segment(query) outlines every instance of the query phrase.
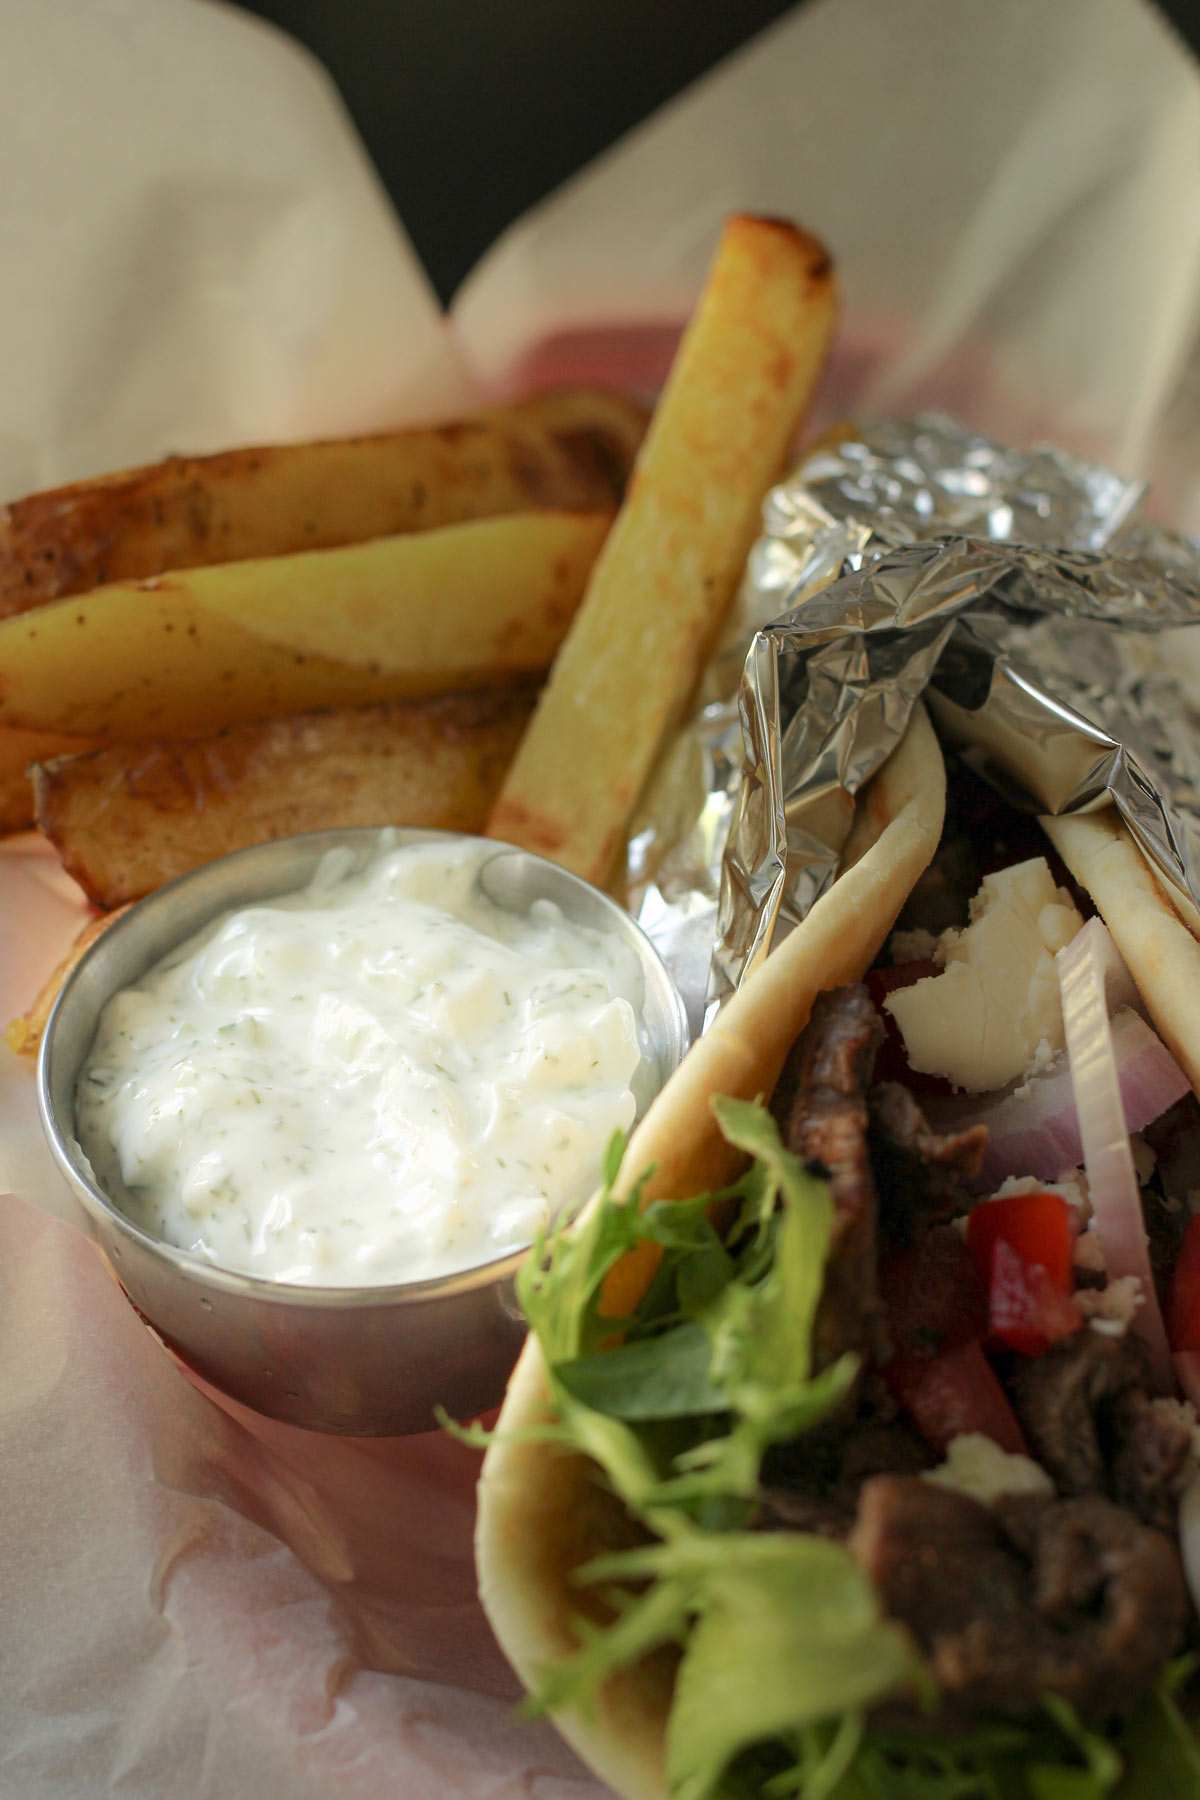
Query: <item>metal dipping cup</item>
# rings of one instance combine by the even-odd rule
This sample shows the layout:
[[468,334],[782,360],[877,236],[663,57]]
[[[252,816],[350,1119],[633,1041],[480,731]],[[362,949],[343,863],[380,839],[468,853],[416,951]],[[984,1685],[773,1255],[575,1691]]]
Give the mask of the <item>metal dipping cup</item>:
[[447,1276],[385,1286],[321,1287],[284,1283],[221,1268],[142,1232],[101,1190],[75,1137],[75,1091],[106,1002],[221,914],[305,888],[330,850],[347,851],[347,875],[387,849],[425,841],[458,840],[479,846],[479,882],[492,900],[515,912],[547,898],[571,921],[622,937],[635,953],[643,979],[638,1021],[644,1059],[633,1084],[640,1116],[683,1056],[689,1036],[679,991],[648,939],[616,903],[578,877],[530,853],[494,841],[419,830],[354,828],[281,839],[231,854],[182,877],[133,906],[90,947],[66,983],[47,1024],[38,1063],[38,1107],[51,1152],[82,1206],[115,1278],[140,1315],[178,1356],[207,1382],[260,1413],[305,1428],[352,1436],[404,1435],[434,1428],[438,1403],[454,1418],[475,1417],[499,1402],[525,1331],[512,1286],[528,1247]]

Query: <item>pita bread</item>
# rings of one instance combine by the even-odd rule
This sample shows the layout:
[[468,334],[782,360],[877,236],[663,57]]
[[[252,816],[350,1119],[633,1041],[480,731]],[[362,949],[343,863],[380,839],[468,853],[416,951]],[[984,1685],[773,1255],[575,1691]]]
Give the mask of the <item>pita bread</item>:
[[[917,707],[904,739],[862,797],[852,838],[852,865],[733,998],[674,1074],[630,1140],[617,1187],[627,1188],[653,1164],[647,1197],[685,1197],[720,1186],[736,1173],[736,1156],[719,1132],[708,1101],[719,1094],[749,1099],[770,1093],[818,992],[860,977],[873,961],[941,836],[946,779],[940,750],[923,708]],[[571,1572],[599,1552],[629,1543],[631,1527],[618,1500],[597,1486],[588,1460],[543,1443],[517,1442],[509,1435],[547,1416],[545,1374],[539,1346],[529,1339],[513,1376],[479,1486],[476,1548],[481,1600],[502,1649],[528,1687],[536,1688],[541,1670],[578,1647],[571,1621],[596,1603],[584,1588],[571,1584]],[[588,1712],[565,1708],[554,1716],[559,1729],[596,1774],[629,1800],[666,1800],[664,1741],[675,1659],[662,1653],[610,1679]],[[614,1315],[628,1314],[641,1296],[653,1264],[629,1259],[619,1293],[609,1289],[605,1302]]]
[[[733,998],[710,1032],[690,1052],[631,1139],[618,1184],[628,1188],[647,1165],[658,1165],[647,1189],[653,1196],[686,1196],[725,1184],[736,1172],[734,1156],[715,1125],[708,1100],[717,1093],[749,1098],[770,1092],[819,992],[860,977],[874,960],[915,882],[934,854],[942,830],[946,780],[941,751],[923,710],[919,707],[900,746],[861,798],[836,884]],[[633,1528],[619,1501],[596,1483],[589,1460],[545,1444],[515,1443],[505,1435],[548,1416],[544,1366],[538,1345],[530,1339],[514,1373],[480,1483],[476,1546],[481,1598],[499,1642],[527,1686],[536,1690],[540,1672],[578,1647],[572,1619],[605,1616],[588,1590],[571,1582],[571,1572],[599,1552],[630,1543]],[[1200,945],[1154,878],[1126,828],[1111,812],[1040,821],[1070,870],[1093,897],[1165,1042],[1200,1093],[1200,1045],[1191,997],[1200,991]],[[676,1657],[664,1652],[611,1678],[589,1711],[562,1709],[554,1721],[583,1759],[626,1800],[666,1800],[665,1739]],[[604,1300],[614,1316],[627,1315],[637,1304],[653,1271],[653,1259],[630,1257],[615,1270]]]
[[1200,1034],[1197,1030],[1196,997],[1200,992],[1200,944],[1157,881],[1125,825],[1112,808],[1100,813],[1041,819],[1041,824],[1073,876],[1092,897],[1162,1038],[1196,1091],[1200,1094]]

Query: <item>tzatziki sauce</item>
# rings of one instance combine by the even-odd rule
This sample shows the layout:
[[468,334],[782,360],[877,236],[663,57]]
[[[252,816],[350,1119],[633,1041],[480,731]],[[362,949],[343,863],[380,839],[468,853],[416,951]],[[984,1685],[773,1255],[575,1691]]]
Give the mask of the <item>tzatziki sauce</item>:
[[636,1108],[631,1084],[641,1056],[635,1002],[642,984],[636,953],[617,937],[570,921],[547,899],[518,914],[495,904],[477,886],[481,844],[448,839],[382,848],[362,872],[348,873],[349,857],[333,851],[309,888],[225,915],[108,1002],[78,1085],[75,1116],[80,1143],[109,1198],[142,1230],[223,1268],[284,1282],[339,1287],[419,1281],[481,1264],[529,1243],[547,1220],[582,1201],[594,1186],[610,1135],[633,1124]]

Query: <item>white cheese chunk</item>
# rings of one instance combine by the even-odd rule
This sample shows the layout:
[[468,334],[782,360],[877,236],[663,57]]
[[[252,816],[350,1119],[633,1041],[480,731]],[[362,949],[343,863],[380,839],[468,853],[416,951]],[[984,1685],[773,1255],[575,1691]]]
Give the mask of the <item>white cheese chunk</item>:
[[1074,1296],[1079,1311],[1090,1323],[1092,1329],[1108,1336],[1123,1336],[1132,1324],[1139,1308],[1144,1304],[1145,1296],[1141,1279],[1134,1274],[1109,1280],[1103,1289],[1080,1288]]
[[992,1439],[981,1433],[968,1433],[954,1437],[948,1446],[946,1463],[922,1476],[927,1481],[948,1488],[988,1504],[1006,1495],[1023,1494],[1053,1495],[1054,1488],[1050,1477],[1040,1465],[1023,1455],[1006,1453]]
[[964,930],[943,932],[935,954],[944,971],[889,995],[883,1002],[898,1024],[912,1069],[942,1076],[969,1092],[993,1092],[1022,1077],[1034,1062],[1063,1050],[1065,1040],[1054,955],[1083,927],[1081,917],[1065,892],[1056,887],[1045,858],[1036,858],[985,877],[970,907],[970,922]]
[[[1049,1192],[1058,1194],[1076,1211],[1076,1225],[1082,1229],[1093,1217],[1085,1170],[1079,1168],[1055,1181],[1026,1177],[1008,1176],[990,1198],[1005,1198],[1015,1195],[1034,1192],[1040,1193]],[[1104,1268],[1103,1261],[1098,1266]]]

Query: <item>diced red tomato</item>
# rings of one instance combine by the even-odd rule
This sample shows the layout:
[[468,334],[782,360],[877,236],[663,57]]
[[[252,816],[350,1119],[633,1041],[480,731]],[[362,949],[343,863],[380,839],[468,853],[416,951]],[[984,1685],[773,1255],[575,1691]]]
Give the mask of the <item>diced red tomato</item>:
[[932,1448],[942,1454],[953,1438],[965,1433],[983,1433],[1009,1453],[1028,1454],[1022,1431],[997,1376],[991,1368],[978,1340],[972,1340],[925,1361],[908,1355],[895,1355],[883,1371],[891,1390]]
[[1073,1299],[1053,1280],[1041,1263],[1031,1263],[1003,1237],[996,1240],[992,1258],[989,1294],[989,1317],[992,1338],[1010,1349],[1031,1357],[1044,1354],[1054,1342],[1082,1327],[1082,1317]]
[[1000,1241],[1008,1245],[1028,1264],[1040,1265],[1056,1288],[1065,1295],[1074,1290],[1073,1256],[1076,1231],[1076,1212],[1058,1193],[1033,1191],[990,1200],[975,1207],[968,1216],[966,1243],[980,1280],[991,1289],[994,1250]]
[[893,1251],[882,1261],[879,1280],[894,1354],[882,1372],[892,1392],[933,1448],[942,1451],[954,1436],[971,1431],[983,1432],[1007,1450],[1024,1450],[1024,1439],[1001,1385],[987,1361],[980,1341],[989,1329],[988,1298],[967,1245],[957,1231],[943,1225],[929,1230],[915,1244]]
[[885,997],[897,990],[944,971],[933,960],[915,960],[869,971],[865,977],[866,986],[884,1024],[886,1036],[876,1059],[874,1080],[902,1081],[915,1093],[950,1095],[953,1091],[950,1083],[942,1077],[910,1070],[902,1036],[893,1015],[882,1005]]
[[977,1276],[975,1265],[960,1234],[947,1226],[937,1226],[922,1235],[915,1244],[891,1251],[880,1263],[879,1286],[886,1313],[889,1336],[896,1353],[928,1357],[985,1335],[989,1326],[986,1289]]
[[1173,1272],[1166,1305],[1166,1326],[1171,1349],[1176,1352],[1200,1352],[1200,1215],[1191,1219],[1185,1230],[1180,1250]]

